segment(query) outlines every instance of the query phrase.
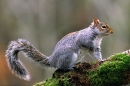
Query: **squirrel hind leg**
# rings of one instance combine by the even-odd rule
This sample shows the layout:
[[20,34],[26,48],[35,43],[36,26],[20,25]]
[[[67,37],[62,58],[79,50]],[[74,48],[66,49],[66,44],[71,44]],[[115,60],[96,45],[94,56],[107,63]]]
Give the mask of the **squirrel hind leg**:
[[74,70],[74,68],[73,68],[75,65],[77,61],[77,54],[73,53],[69,53],[67,56],[66,54],[59,57],[61,58],[57,59],[59,60],[57,64],[57,68],[61,70],[67,71],[70,70]]

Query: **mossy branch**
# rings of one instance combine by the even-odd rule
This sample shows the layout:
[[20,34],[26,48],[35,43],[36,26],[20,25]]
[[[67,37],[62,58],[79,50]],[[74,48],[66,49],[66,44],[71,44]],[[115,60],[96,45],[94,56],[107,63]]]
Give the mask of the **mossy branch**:
[[111,56],[104,61],[97,61],[88,63],[82,62],[84,63],[79,62],[73,70],[67,72],[60,70],[56,70],[53,75],[52,78],[47,79],[46,81],[40,82],[34,85],[35,86],[123,86],[129,84],[130,84],[130,52],[129,52],[130,50],[127,50],[127,51],[120,53],[115,54]]

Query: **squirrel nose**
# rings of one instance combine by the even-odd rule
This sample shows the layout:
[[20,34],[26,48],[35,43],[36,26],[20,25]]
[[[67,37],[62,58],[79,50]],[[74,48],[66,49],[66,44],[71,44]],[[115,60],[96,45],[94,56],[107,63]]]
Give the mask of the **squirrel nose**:
[[113,32],[113,30],[108,31],[112,34]]

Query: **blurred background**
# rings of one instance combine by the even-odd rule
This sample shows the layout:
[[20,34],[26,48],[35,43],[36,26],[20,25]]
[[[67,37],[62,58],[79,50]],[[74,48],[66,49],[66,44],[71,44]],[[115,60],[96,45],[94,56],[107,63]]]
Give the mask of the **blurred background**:
[[[57,42],[65,35],[71,32],[83,29],[89,26],[93,20],[95,18],[99,18],[101,22],[102,21],[108,23],[114,30],[114,34],[104,38],[101,45],[102,49],[103,58],[106,58],[114,53],[121,52],[126,50],[130,48],[130,22],[130,0],[77,0],[0,0],[0,65],[0,86],[31,86],[36,83],[45,80],[50,77],[51,77],[53,72],[56,70],[52,68],[43,68],[38,66],[33,62],[24,57],[22,53],[19,54],[19,57],[24,64],[26,66],[32,77],[31,81],[25,81],[18,78],[14,75],[11,72],[7,66],[5,55],[5,52],[10,41],[15,40],[19,38],[23,38],[29,41],[39,50],[44,53],[44,54],[49,56],[52,52]],[[93,59],[87,55],[83,60],[84,61],[88,62],[93,61]]]

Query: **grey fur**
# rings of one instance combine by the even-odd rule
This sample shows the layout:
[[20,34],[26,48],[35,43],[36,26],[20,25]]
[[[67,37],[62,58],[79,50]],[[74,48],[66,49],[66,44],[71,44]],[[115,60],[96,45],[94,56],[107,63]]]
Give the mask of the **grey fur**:
[[[102,58],[100,46],[103,36],[105,36],[110,31],[106,30],[100,31],[99,28],[94,26],[94,23],[92,23],[89,27],[79,31],[72,33],[71,33],[68,35],[67,35],[60,40],[55,47],[54,50],[50,56],[46,56],[44,55],[40,52],[31,44],[27,41],[23,39],[18,39],[17,41],[13,41],[10,43],[6,52],[6,56],[8,65],[12,72],[17,75],[17,76],[26,80],[29,80],[30,78],[28,71],[26,69],[22,63],[18,58],[17,55],[19,51],[21,51],[23,52],[25,56],[30,58],[34,61],[38,63],[43,66],[53,67],[56,68],[64,70],[72,69],[75,64],[83,58],[86,53],[88,53],[93,57],[99,60],[102,60]],[[107,29],[111,30],[113,30],[108,27]],[[99,23],[100,25],[100,22]]]

